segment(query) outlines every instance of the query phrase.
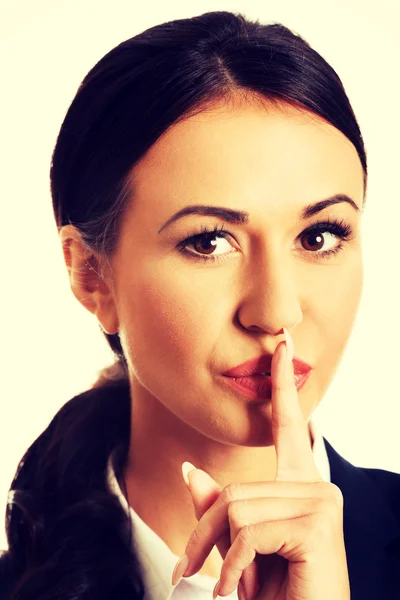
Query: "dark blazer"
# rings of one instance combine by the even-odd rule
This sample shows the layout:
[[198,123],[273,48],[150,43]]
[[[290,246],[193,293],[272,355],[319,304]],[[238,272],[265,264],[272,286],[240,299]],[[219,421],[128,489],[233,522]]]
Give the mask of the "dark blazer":
[[[331,481],[341,489],[344,499],[344,535],[351,591],[351,600],[400,600],[400,474],[378,469],[356,467],[340,456],[324,437],[331,471]],[[7,600],[13,581],[13,567],[5,554],[0,560],[0,600]]]
[[351,600],[400,600],[400,474],[378,469],[357,467],[348,462],[335,451],[328,441],[324,438],[331,471],[331,482],[339,486],[344,498],[344,536],[351,592]]

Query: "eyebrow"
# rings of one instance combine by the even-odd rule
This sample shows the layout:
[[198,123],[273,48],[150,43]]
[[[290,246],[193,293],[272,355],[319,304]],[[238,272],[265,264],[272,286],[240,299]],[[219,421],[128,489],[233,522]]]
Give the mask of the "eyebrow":
[[[171,216],[163,226],[159,229],[158,234],[162,232],[165,228],[174,222],[188,215],[193,214],[204,216],[213,216],[218,217],[230,223],[240,225],[247,224],[250,216],[248,212],[236,210],[224,207],[211,206],[207,205],[189,205]],[[357,212],[361,212],[355,201],[345,194],[335,194],[335,195],[307,206],[303,208],[300,214],[300,218],[304,220],[312,216],[330,206],[340,203],[346,203],[352,206]]]

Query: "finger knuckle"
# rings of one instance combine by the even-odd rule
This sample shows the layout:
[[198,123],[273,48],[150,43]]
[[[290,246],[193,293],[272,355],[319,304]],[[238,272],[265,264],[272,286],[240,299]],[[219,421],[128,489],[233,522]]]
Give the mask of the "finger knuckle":
[[248,547],[250,541],[253,535],[253,533],[254,527],[250,524],[245,524],[240,530],[240,531],[237,536],[237,543],[240,547],[244,548]]
[[231,550],[228,554],[221,570],[221,578],[228,578],[232,580],[232,575],[235,582],[235,588],[248,567],[244,565],[250,565],[254,560],[256,553],[251,547],[244,547],[232,546]]
[[276,380],[272,380],[271,384],[272,388],[275,392],[280,392],[284,391],[285,387],[281,382]]
[[336,506],[340,508],[343,508],[344,503],[344,499],[343,494],[339,487],[331,482],[330,487],[330,494]]
[[332,509],[333,503],[332,499],[328,497],[319,497],[314,499],[315,512],[320,515],[322,519],[326,519],[330,518],[330,514]]
[[321,496],[329,500],[334,503],[337,507],[342,508],[344,503],[344,500],[342,492],[339,487],[335,484],[330,482],[316,482],[321,491]]
[[231,547],[231,549],[228,553],[222,566],[220,580],[223,581],[228,581],[237,580],[238,583],[243,573],[242,563],[243,561],[243,551],[241,552],[237,547],[235,548]]
[[273,426],[282,430],[290,428],[304,428],[304,419],[297,415],[289,413],[278,413],[273,410],[272,413],[271,418]]
[[239,498],[240,492],[240,483],[236,482],[232,482],[223,488],[223,490],[221,494],[222,499],[224,503],[229,504]]
[[244,505],[243,501],[238,500],[234,500],[229,504],[228,509],[228,516],[230,525],[236,528],[240,528],[246,525],[245,517],[244,512]]
[[190,552],[194,549],[198,547],[199,547],[200,543],[201,543],[202,537],[201,533],[197,527],[196,529],[194,529],[188,541],[186,548],[186,552]]
[[313,532],[313,536],[318,545],[323,540],[330,539],[332,534],[332,521],[326,513],[327,512],[316,512],[314,514],[312,532]]

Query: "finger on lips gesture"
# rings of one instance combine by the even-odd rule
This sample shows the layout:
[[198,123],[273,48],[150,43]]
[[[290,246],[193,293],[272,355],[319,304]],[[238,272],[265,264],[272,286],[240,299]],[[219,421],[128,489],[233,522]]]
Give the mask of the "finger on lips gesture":
[[174,586],[181,576],[189,577],[200,570],[215,544],[223,559],[220,579],[215,588],[213,597],[230,595],[237,587],[240,600],[334,600],[350,600],[350,592],[343,532],[343,499],[340,489],[332,483],[324,482],[315,466],[307,424],[302,413],[295,384],[292,361],[293,347],[289,334],[285,329],[286,342],[280,343],[275,350],[271,365],[272,388],[272,432],[277,458],[276,476],[274,481],[247,483],[231,483],[222,489],[207,473],[185,462],[182,468],[190,466],[186,473],[198,523],[187,544],[185,554],[175,568],[172,582]]

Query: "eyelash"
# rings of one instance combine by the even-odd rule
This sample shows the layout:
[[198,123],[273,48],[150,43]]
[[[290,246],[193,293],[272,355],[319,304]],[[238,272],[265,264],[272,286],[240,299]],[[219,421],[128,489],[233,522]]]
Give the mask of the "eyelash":
[[[195,254],[187,250],[186,247],[194,243],[201,238],[205,237],[210,241],[217,237],[227,238],[232,237],[230,233],[224,229],[224,224],[219,230],[217,224],[212,231],[208,230],[205,226],[201,226],[201,233],[192,235],[178,244],[177,248],[179,252],[193,260],[214,261],[219,261],[227,259],[227,254],[212,256],[214,255],[207,255]],[[348,241],[352,235],[352,229],[350,225],[344,222],[344,220],[339,221],[335,219],[332,220],[328,219],[323,221],[317,222],[312,225],[301,233],[299,239],[311,234],[318,233],[327,232],[332,234],[344,241]],[[316,256],[317,260],[324,260],[328,259],[343,249],[344,244],[340,243],[336,248],[326,251],[316,252],[308,251]]]

